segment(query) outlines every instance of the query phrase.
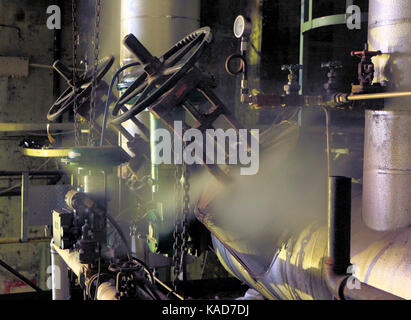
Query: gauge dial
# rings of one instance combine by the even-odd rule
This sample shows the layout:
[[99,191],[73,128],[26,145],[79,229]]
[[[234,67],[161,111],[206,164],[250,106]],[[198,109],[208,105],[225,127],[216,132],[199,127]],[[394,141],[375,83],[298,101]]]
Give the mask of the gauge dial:
[[244,16],[240,15],[235,19],[234,26],[234,34],[237,38],[241,38],[244,34],[244,33],[246,26],[246,22]]

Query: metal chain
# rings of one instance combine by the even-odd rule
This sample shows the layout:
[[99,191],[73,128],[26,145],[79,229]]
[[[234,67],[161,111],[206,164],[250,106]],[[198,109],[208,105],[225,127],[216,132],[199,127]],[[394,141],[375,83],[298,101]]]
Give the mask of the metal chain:
[[78,51],[77,53],[79,42],[79,30],[77,22],[77,5],[76,0],[72,0],[72,33],[73,49],[72,47],[73,53],[72,57],[73,59],[72,63],[73,69],[72,77],[73,87],[73,103],[74,123],[75,145],[76,146],[80,145],[80,129],[78,115],[78,109],[77,92],[76,88],[77,78],[77,72],[76,74],[77,67],[77,63],[78,57],[77,59]]
[[[188,251],[187,247],[189,235],[188,232],[188,219],[190,211],[190,195],[189,197],[190,187],[189,178],[190,176],[189,167],[184,164],[181,166],[176,166],[176,183],[175,187],[176,191],[176,210],[174,231],[173,235],[174,239],[173,250],[173,263],[174,279],[173,277],[174,290],[176,290],[176,281],[178,280],[178,276],[183,269],[184,258]],[[183,178],[183,196],[181,193],[181,178]],[[183,207],[181,207],[181,200],[183,200]]]
[[178,276],[180,272],[180,263],[179,265],[180,257],[180,249],[181,241],[179,229],[180,222],[179,222],[182,210],[181,203],[181,189],[182,165],[176,165],[175,174],[175,211],[174,224],[173,241],[174,239],[173,248],[173,276],[174,274],[173,281],[174,288],[176,291],[176,281],[178,280]]
[[182,232],[181,237],[182,239],[180,263],[180,271],[182,268],[185,254],[188,252],[188,247],[187,249],[188,241],[188,220],[190,212],[190,194],[189,196],[190,189],[190,185],[189,181],[190,175],[189,167],[185,164],[183,166],[183,187],[184,191],[183,198],[183,217],[181,222]]
[[101,0],[96,0],[95,9],[95,27],[94,50],[94,66],[92,84],[92,91],[90,101],[90,105],[89,118],[90,122],[89,127],[89,136],[88,143],[91,147],[94,143],[94,126],[96,111],[97,89],[97,77],[99,58],[100,33],[101,16],[102,10]]

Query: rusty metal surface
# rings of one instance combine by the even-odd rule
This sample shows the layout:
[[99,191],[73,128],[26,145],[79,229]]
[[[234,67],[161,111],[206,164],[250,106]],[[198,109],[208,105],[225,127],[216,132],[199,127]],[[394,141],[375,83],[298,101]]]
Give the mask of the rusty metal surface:
[[386,231],[411,225],[411,111],[366,111],[365,139],[363,195],[363,218],[367,226],[375,230]]
[[[213,242],[217,255],[225,268],[233,275],[243,281],[269,299],[300,300],[328,300],[333,298],[325,282],[325,276],[324,259],[327,254],[327,223],[319,221],[307,227],[300,233],[289,238],[275,254],[271,264],[264,274],[257,276],[250,275],[247,269],[251,261],[242,261],[229,252],[233,250],[217,240],[218,230],[214,228]],[[411,228],[407,227],[393,232],[377,232],[367,228],[361,221],[361,197],[357,197],[353,202],[351,263],[355,265],[354,274],[359,280],[369,285],[405,299],[411,299],[411,248],[408,244],[411,240]],[[208,215],[218,214],[209,212]]]
[[410,36],[411,24],[411,2],[407,0],[370,0],[369,5],[369,26],[368,39],[370,50],[381,50],[384,54],[373,59],[375,66],[375,77],[374,81],[379,82],[382,80],[388,80],[393,83],[393,88],[411,88],[411,40]]

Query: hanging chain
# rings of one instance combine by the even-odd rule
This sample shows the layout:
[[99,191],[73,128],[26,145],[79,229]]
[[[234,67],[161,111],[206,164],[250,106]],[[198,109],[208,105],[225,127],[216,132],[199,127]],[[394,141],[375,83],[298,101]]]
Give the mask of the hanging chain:
[[188,247],[187,249],[188,241],[188,220],[190,212],[190,198],[189,194],[190,190],[190,185],[189,181],[190,175],[189,167],[185,164],[183,164],[183,187],[184,191],[183,196],[183,217],[181,222],[182,232],[181,236],[182,240],[180,263],[180,269],[182,269],[185,254],[188,252]]
[[[176,281],[178,280],[178,276],[183,270],[184,258],[188,251],[187,247],[189,235],[188,232],[188,219],[190,211],[190,195],[189,197],[190,187],[189,178],[190,176],[189,167],[184,164],[176,166],[176,183],[175,185],[176,209],[174,231],[173,236],[174,240],[173,249],[173,267],[174,279],[173,277],[174,290],[176,290]],[[181,199],[183,202],[183,206],[181,206]],[[183,186],[183,191],[181,186],[181,182]]]
[[174,242],[173,245],[173,276],[174,274],[173,280],[174,290],[176,290],[176,281],[178,280],[178,276],[180,272],[180,263],[179,265],[180,257],[180,249],[181,241],[179,229],[179,222],[182,210],[181,203],[181,195],[182,189],[181,187],[182,167],[181,165],[176,165],[175,172],[175,208],[174,227],[173,238]]
[[94,143],[94,126],[96,111],[97,89],[97,77],[99,58],[100,33],[100,29],[101,17],[102,9],[101,0],[96,0],[95,7],[95,27],[94,50],[94,65],[92,81],[92,91],[90,101],[89,122],[90,120],[89,127],[89,136],[88,143],[91,147]]
[[72,56],[73,60],[72,63],[73,71],[72,75],[73,93],[73,104],[74,124],[75,146],[80,145],[80,129],[78,115],[78,107],[76,83],[77,83],[77,72],[76,74],[77,67],[77,63],[78,57],[77,59],[78,51],[77,53],[79,42],[79,28],[77,22],[77,5],[76,0],[72,0],[72,33],[73,49],[72,47],[73,52]]

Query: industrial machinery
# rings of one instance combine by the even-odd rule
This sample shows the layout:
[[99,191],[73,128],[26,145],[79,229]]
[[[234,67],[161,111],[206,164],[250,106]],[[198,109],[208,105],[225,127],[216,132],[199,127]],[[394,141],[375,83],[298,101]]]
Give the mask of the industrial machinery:
[[[86,300],[183,300],[188,298],[184,290],[188,267],[204,252],[212,250],[228,273],[256,291],[264,299],[352,300],[411,299],[411,171],[410,51],[411,5],[406,0],[390,1],[369,0],[369,35],[364,48],[353,48],[345,53],[358,66],[357,81],[348,93],[341,74],[344,67],[341,61],[332,59],[317,66],[327,71],[326,83],[318,83],[316,93],[305,89],[304,52],[300,52],[301,61],[290,61],[281,68],[289,74],[283,92],[263,93],[253,88],[249,70],[249,51],[258,51],[252,41],[253,20],[241,14],[234,21],[234,37],[238,39],[240,51],[227,57],[225,68],[234,81],[239,76],[239,100],[246,113],[271,110],[281,113],[282,121],[274,123],[261,133],[238,121],[232,108],[217,94],[213,77],[203,69],[201,58],[213,44],[213,30],[208,27],[199,28],[196,18],[189,18],[191,25],[178,26],[181,39],[167,49],[155,47],[155,52],[144,43],[149,36],[138,34],[150,23],[132,20],[153,15],[150,5],[123,0],[121,69],[115,71],[109,86],[105,81],[115,65],[114,55],[99,59],[100,19],[101,3],[97,0],[94,45],[94,62],[80,72],[77,64],[78,30],[73,28],[73,65],[71,69],[58,60],[52,65],[68,84],[68,88],[51,107],[47,115],[48,122],[60,121],[70,116],[74,121],[74,139],[65,141],[64,146],[49,132],[47,145],[23,142],[24,155],[32,157],[54,157],[60,160],[71,179],[63,190],[56,191],[51,215],[52,235],[51,243],[53,300],[70,299],[73,285],[80,287]],[[323,115],[320,135],[324,143],[319,147],[308,142],[310,109]],[[237,158],[249,160],[250,167],[257,151],[259,170],[252,175],[246,175]],[[196,10],[176,4],[172,10],[176,17],[193,14]],[[389,72],[400,66],[404,75],[396,78]],[[78,18],[73,6],[73,27]],[[117,80],[118,98],[114,93]],[[159,26],[172,29],[177,26]]]

